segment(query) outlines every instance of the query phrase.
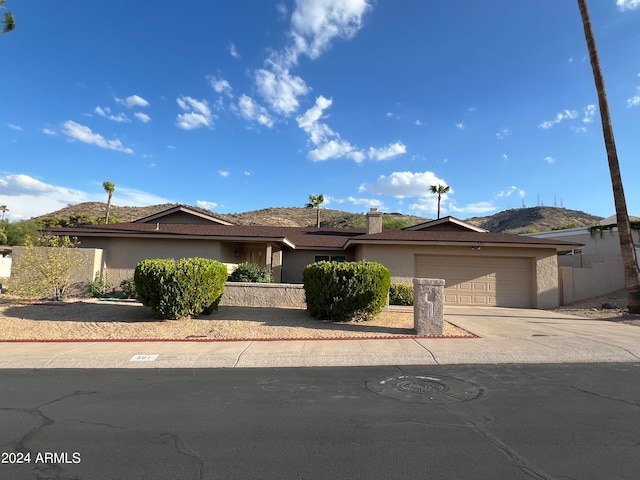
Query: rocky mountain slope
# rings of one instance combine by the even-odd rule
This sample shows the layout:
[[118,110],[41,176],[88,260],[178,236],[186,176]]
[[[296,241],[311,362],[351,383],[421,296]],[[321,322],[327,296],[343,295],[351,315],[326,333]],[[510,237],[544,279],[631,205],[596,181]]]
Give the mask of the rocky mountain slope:
[[[467,222],[494,232],[519,233],[528,233],[565,228],[572,226],[582,227],[596,224],[601,218],[584,212],[564,208],[539,206],[535,207],[506,210],[490,216],[467,218]],[[210,214],[235,224],[244,225],[307,226],[314,226],[316,221],[316,210],[297,207],[269,208],[241,213],[229,214],[220,214],[195,207],[190,207]],[[329,209],[320,209],[321,224],[326,227],[365,227],[365,215]],[[52,217],[67,218],[77,215],[86,214],[96,218],[105,215],[106,204],[99,202],[87,202],[69,206],[38,218]],[[122,222],[126,222],[150,215],[174,206],[174,204],[163,204],[145,207],[120,207],[113,204],[110,215]],[[395,213],[385,213],[383,218],[384,228],[401,228],[430,220],[431,219]]]

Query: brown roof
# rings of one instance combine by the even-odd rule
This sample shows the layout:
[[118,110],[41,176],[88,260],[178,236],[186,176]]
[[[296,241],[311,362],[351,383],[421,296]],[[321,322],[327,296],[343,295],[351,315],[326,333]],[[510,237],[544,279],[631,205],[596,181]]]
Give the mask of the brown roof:
[[385,244],[402,243],[458,244],[487,245],[499,245],[555,247],[566,250],[581,248],[583,244],[574,242],[558,241],[553,239],[537,238],[512,234],[488,232],[428,230],[411,231],[405,230],[389,230],[375,234],[363,235],[351,238],[344,247],[356,244],[369,243],[381,243]]
[[55,228],[42,230],[46,233],[79,237],[87,236],[108,237],[179,237],[202,238],[210,237],[224,240],[249,241],[261,240],[282,243],[293,248],[316,248],[341,249],[349,238],[363,234],[365,229],[293,227],[199,224],[124,223],[104,225],[89,225],[78,227]]
[[457,244],[531,246],[569,250],[583,247],[581,243],[559,241],[554,239],[539,238],[500,233],[464,231],[428,231],[388,230],[380,233],[366,235],[364,229],[350,228],[329,228],[295,227],[188,224],[124,223],[120,224],[98,225],[47,229],[43,232],[57,235],[114,237],[213,238],[230,241],[268,241],[283,244],[296,249],[312,248],[317,249],[343,249],[358,244],[372,243],[385,244]]

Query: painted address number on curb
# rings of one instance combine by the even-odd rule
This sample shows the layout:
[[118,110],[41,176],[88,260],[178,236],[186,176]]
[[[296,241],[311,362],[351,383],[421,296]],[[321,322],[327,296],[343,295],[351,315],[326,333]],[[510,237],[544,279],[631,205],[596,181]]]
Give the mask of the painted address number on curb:
[[158,357],[160,355],[137,354],[139,355],[135,355],[129,360],[132,361],[155,361]]

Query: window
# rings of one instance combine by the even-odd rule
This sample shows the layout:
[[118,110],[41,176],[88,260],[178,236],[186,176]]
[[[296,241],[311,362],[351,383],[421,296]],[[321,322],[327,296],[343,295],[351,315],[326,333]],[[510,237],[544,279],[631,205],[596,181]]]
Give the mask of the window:
[[316,255],[315,258],[315,262],[326,261],[346,262],[346,256],[344,255]]

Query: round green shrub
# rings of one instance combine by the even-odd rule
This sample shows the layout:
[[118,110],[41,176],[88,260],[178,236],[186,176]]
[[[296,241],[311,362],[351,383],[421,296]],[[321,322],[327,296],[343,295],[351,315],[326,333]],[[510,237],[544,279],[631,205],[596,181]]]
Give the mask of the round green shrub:
[[358,321],[369,320],[382,311],[385,306],[390,286],[390,273],[387,268],[377,262],[332,262],[322,261],[307,266],[303,272],[303,280],[307,309],[312,316],[333,321],[343,321],[354,320]]
[[227,270],[225,265],[214,260],[199,258],[178,259],[154,259],[141,261],[136,267],[134,275],[135,288],[138,300],[145,305],[153,309],[160,318],[167,319],[176,319],[210,314],[217,309],[227,277]]
[[233,282],[272,283],[272,277],[271,273],[267,268],[254,263],[243,263],[238,265],[236,269],[230,274],[228,281]]
[[391,284],[390,288],[389,297],[389,305],[398,305],[409,306],[413,305],[414,301],[413,294],[413,286],[404,284]]

